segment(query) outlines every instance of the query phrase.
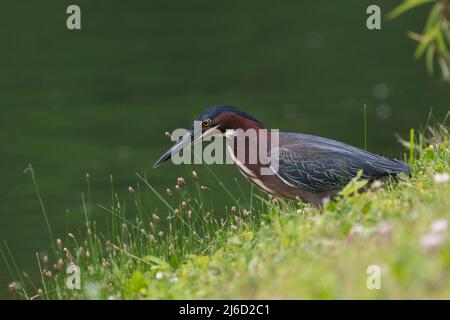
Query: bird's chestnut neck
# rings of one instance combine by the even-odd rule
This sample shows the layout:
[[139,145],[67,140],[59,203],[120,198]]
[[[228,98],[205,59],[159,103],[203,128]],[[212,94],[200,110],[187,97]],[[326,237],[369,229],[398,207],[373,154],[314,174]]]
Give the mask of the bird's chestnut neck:
[[255,119],[250,119],[244,116],[235,113],[229,112],[225,112],[218,117],[218,122],[220,123],[219,128],[223,133],[227,130],[232,129],[234,130],[241,129],[245,131],[249,129],[259,130],[260,129],[267,129],[262,123]]

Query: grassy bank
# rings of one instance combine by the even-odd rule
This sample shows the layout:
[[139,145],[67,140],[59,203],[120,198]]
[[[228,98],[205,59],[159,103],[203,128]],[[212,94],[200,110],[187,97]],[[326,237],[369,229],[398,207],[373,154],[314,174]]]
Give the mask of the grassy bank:
[[[145,177],[140,177],[140,182],[129,190],[134,199],[133,208],[126,208],[113,192],[111,206],[102,208],[110,214],[108,233],[104,234],[96,231],[96,224],[90,216],[91,203],[84,203],[85,225],[82,230],[54,241],[54,256],[36,258],[43,277],[40,283],[32,284],[17,271],[7,247],[2,248],[2,254],[15,282],[9,286],[15,297],[39,299],[91,298],[105,299],[264,298],[450,298],[450,244],[448,240],[450,212],[450,183],[448,179],[450,160],[449,132],[441,126],[416,136],[408,151],[413,172],[412,178],[402,177],[398,183],[375,187],[367,193],[348,196],[364,182],[354,181],[346,189],[341,199],[328,203],[322,212],[300,203],[286,202],[255,192],[245,194],[223,213],[224,219],[215,218],[220,214],[213,210],[207,189],[196,174],[177,180],[177,188],[160,194]],[[67,269],[72,263],[80,267],[81,290],[70,290],[66,288]],[[155,212],[145,204],[145,195],[151,191],[160,198],[163,209]],[[380,269],[380,289],[369,289],[366,283],[375,284],[369,273]],[[237,190],[248,186],[236,186]],[[229,192],[224,186],[224,194]]]

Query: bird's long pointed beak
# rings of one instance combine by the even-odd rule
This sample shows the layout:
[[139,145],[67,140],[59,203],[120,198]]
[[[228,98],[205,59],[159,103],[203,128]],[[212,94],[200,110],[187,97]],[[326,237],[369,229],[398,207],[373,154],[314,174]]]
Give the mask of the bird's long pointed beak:
[[153,168],[157,168],[158,167],[171,158],[172,154],[179,152],[179,151],[193,143],[194,137],[194,132],[193,130],[189,130],[182,138],[164,153],[156,162],[153,167]]
[[162,155],[154,165],[153,168],[157,168],[158,167],[171,158],[172,154],[174,154],[187,147],[205,138],[207,138],[213,135],[220,134],[217,130],[218,125],[207,130],[199,133],[201,134],[196,134],[194,130],[190,130],[176,143]]

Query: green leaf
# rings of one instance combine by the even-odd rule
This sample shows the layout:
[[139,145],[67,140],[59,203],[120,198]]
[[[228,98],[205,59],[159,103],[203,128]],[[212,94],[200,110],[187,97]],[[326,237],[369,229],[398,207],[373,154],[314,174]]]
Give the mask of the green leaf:
[[434,59],[435,47],[433,46],[429,46],[426,52],[426,64],[427,70],[432,76],[434,73]]
[[439,28],[436,28],[427,34],[425,34],[417,47],[414,54],[415,58],[418,59],[421,57],[428,47],[431,42],[435,39],[437,32],[439,32]]
[[427,33],[430,30],[435,28],[440,22],[442,14],[442,7],[439,3],[435,5],[434,5],[430,12],[429,16],[428,16],[426,24],[424,30],[425,32],[423,33]]
[[388,18],[390,19],[394,19],[406,12],[420,5],[436,1],[434,0],[405,0],[404,2],[395,8],[388,14]]
[[[447,64],[444,60],[443,58],[439,58],[438,61],[441,68],[442,75],[444,80],[449,81],[450,79],[450,71]],[[445,58],[449,60],[447,61],[450,61],[450,57],[448,56]]]
[[443,56],[449,56],[450,54],[448,49],[447,44],[444,38],[443,32],[440,28],[436,35],[436,40],[438,48]]
[[362,170],[359,170],[357,174],[343,189],[340,193],[344,198],[346,198],[355,193],[356,193],[368,183],[368,180],[362,179],[360,179],[362,175]]
[[143,273],[139,271],[134,271],[131,277],[128,282],[128,289],[130,293],[139,293],[141,289],[146,288],[148,283],[148,281],[145,277]]
[[450,28],[447,28],[443,30],[445,38],[446,38],[446,41],[450,43]]
[[170,266],[168,262],[166,262],[166,261],[154,256],[147,256],[143,257],[144,262],[145,261],[153,264],[159,267],[158,268],[158,269],[162,269],[169,270],[170,268]]

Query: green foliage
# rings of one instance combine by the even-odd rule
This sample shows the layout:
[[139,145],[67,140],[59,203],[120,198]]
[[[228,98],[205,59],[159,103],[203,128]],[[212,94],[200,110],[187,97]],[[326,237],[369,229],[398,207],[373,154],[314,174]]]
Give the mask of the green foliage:
[[357,174],[343,189],[340,193],[344,198],[346,198],[356,193],[365,186],[367,185],[368,181],[363,179],[361,179],[362,174],[362,170],[359,170]]
[[423,4],[434,2],[429,14],[422,34],[411,32],[408,33],[409,37],[414,40],[419,42],[414,55],[418,59],[425,55],[426,66],[429,73],[434,74],[436,64],[440,68],[443,79],[450,82],[450,33],[449,29],[450,21],[450,6],[448,0],[406,0],[389,13],[389,18],[395,18]]
[[[51,261],[39,261],[43,281],[36,287],[13,275],[15,280],[23,285],[15,292],[18,297],[40,299],[138,299],[248,298],[314,298],[319,299],[344,298],[450,298],[450,244],[447,225],[450,218],[450,183],[444,179],[450,170],[450,137],[446,127],[442,125],[415,136],[412,130],[410,141],[403,144],[411,149],[413,177],[375,187],[371,186],[365,194],[356,192],[367,185],[367,181],[361,180],[361,172],[344,188],[339,199],[328,202],[322,212],[302,203],[284,201],[271,197],[251,193],[252,205],[244,209],[243,205],[226,209],[226,217],[222,220],[216,218],[203,196],[199,178],[184,181],[182,188],[168,196],[161,195],[165,209],[151,215],[141,204],[142,194],[153,190],[144,191],[137,186],[131,195],[136,205],[136,217],[132,219],[124,213],[125,205],[116,198],[108,211],[112,217],[110,235],[96,234],[94,221],[86,220],[86,232],[70,236],[71,242],[56,245]],[[82,290],[68,290],[65,285],[65,267],[70,261],[81,267]],[[366,287],[367,269],[369,265],[378,265],[382,270],[382,289],[370,290]],[[7,266],[13,266],[7,247],[1,251]],[[164,218],[163,212],[167,214],[168,228],[158,226]]]
[[436,1],[434,0],[405,0],[405,1],[390,12],[389,15],[390,18],[393,19],[412,9],[424,4]]

